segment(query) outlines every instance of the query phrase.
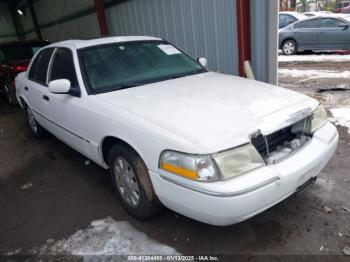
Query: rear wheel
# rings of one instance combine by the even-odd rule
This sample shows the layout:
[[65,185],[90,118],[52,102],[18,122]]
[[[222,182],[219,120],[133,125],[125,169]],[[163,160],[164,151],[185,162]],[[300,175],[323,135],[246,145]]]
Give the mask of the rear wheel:
[[282,44],[282,51],[284,55],[295,55],[297,52],[297,45],[296,41],[295,41],[291,39],[287,40]]
[[16,98],[13,90],[15,89],[7,84],[4,84],[4,88],[6,97],[7,100],[10,105],[15,105],[16,103]]
[[111,178],[120,200],[125,209],[133,216],[140,219],[146,219],[151,217],[162,209],[162,206],[155,193],[150,179],[147,167],[139,155],[133,149],[121,144],[115,144],[112,148],[109,157],[109,163]]
[[46,130],[42,127],[40,125],[35,119],[35,118],[31,109],[27,106],[26,108],[26,112],[29,125],[34,136],[34,137],[39,138],[41,138],[45,136],[46,134]]

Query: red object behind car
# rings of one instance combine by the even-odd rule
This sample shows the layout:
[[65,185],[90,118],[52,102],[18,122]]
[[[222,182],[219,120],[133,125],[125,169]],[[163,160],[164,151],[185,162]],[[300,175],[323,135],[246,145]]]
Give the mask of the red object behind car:
[[342,8],[341,13],[350,14],[350,4],[349,6]]
[[42,47],[51,43],[47,41],[37,40],[33,40],[31,41],[20,41],[4,43],[0,44],[0,93],[4,93],[7,99],[10,104],[15,104],[16,102],[14,80],[18,73],[28,70],[27,69],[31,59],[36,52]]

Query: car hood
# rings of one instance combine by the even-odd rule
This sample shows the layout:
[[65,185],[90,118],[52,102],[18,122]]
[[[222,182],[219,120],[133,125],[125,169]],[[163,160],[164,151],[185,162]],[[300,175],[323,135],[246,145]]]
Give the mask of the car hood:
[[238,77],[209,72],[202,74],[175,79],[117,91],[96,95],[97,98],[104,102],[126,111],[186,139],[197,147],[197,152],[219,151],[248,142],[250,133],[260,130],[264,134],[268,134],[288,125],[306,110],[311,112],[317,105],[316,101],[304,95],[291,91],[260,82]]

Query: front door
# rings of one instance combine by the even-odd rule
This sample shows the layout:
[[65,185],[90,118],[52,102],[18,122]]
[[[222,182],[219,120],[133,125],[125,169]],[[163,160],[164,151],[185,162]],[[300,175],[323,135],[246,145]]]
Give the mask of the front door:
[[49,81],[60,79],[66,79],[70,81],[71,85],[71,90],[69,94],[58,94],[50,93],[48,102],[50,106],[49,114],[49,118],[53,125],[50,131],[60,139],[81,153],[86,155],[88,141],[85,136],[83,116],[84,111],[81,106],[83,98],[80,95],[80,88],[77,79],[72,52],[69,48],[58,48],[55,52],[51,66],[51,70],[49,74]]
[[347,49],[350,44],[350,29],[349,25],[345,22],[341,20],[334,18],[322,18],[321,21],[320,44],[322,47],[322,49],[329,50],[336,50]]

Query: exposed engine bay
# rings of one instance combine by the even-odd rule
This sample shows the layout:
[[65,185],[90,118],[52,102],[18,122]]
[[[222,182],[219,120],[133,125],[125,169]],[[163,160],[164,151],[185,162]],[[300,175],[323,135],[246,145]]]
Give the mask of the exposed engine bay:
[[294,124],[277,131],[271,134],[265,136],[258,132],[251,136],[251,142],[255,147],[267,164],[273,164],[281,160],[305,145],[309,141],[312,139],[311,128],[311,117],[307,117]]

